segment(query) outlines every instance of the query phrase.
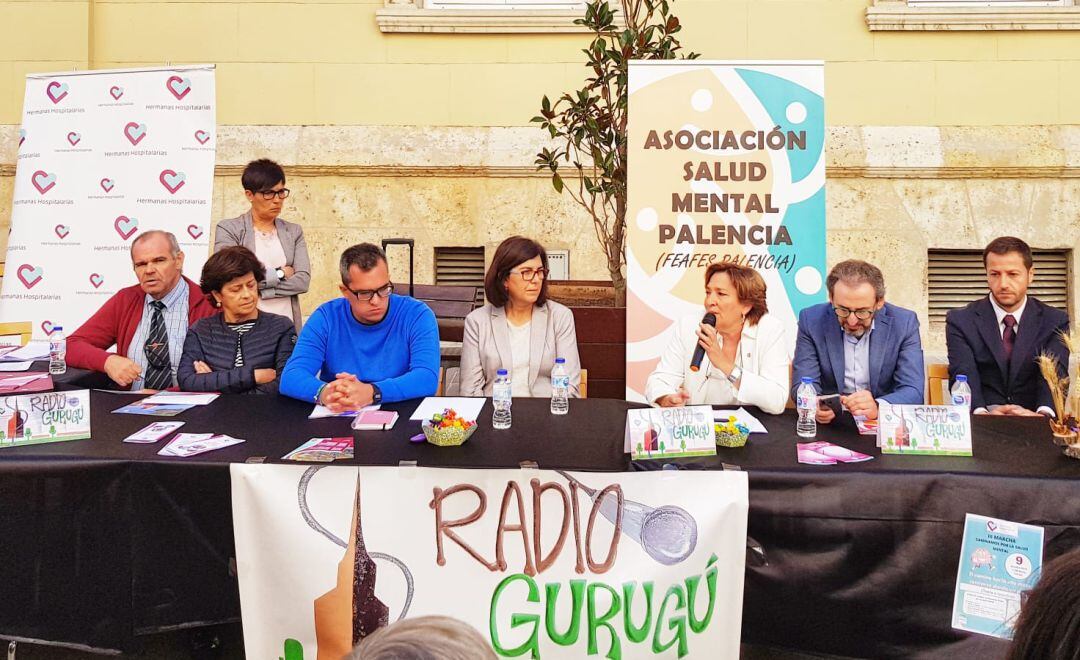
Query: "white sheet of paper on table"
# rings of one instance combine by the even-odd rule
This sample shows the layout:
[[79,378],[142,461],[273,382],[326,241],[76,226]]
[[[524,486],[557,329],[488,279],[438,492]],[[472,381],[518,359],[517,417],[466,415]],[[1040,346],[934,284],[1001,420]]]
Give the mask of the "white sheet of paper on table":
[[49,354],[49,343],[46,341],[31,341],[26,345],[19,348],[4,355],[1,359],[6,362],[22,362],[43,359],[47,358]]
[[730,416],[735,416],[737,422],[744,424],[749,429],[751,433],[769,433],[764,426],[757,418],[742,407],[735,409],[720,409],[714,410],[714,420],[721,421],[719,420],[727,421]]
[[171,392],[163,391],[155,394],[141,401],[143,403],[166,404],[195,405],[206,405],[212,402],[221,395],[217,393],[187,392]]
[[355,417],[360,411],[372,411],[380,409],[380,404],[373,404],[365,407],[360,410],[346,411],[335,413],[325,406],[318,404],[314,406],[313,411],[309,414],[308,419],[330,418],[337,417],[350,418]]
[[32,361],[26,361],[24,362],[0,362],[0,372],[15,372],[28,371],[32,364]]
[[458,418],[463,420],[474,421],[478,419],[487,399],[480,397],[427,397],[419,405],[409,418],[411,420],[419,420],[430,419],[434,413],[443,413],[445,409],[451,408],[456,411]]

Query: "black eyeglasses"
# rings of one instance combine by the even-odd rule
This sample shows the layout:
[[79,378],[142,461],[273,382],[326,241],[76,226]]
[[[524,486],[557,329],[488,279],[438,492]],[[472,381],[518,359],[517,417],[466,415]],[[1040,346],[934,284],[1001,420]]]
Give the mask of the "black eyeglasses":
[[875,316],[876,310],[872,309],[862,309],[854,310],[841,306],[834,306],[834,310],[837,317],[841,319],[845,319],[854,314],[858,320],[867,320]]
[[258,194],[261,195],[264,200],[271,200],[276,197],[283,199],[289,197],[290,191],[287,187],[279,190],[269,190],[259,191]]
[[520,275],[523,280],[529,282],[534,281],[538,275],[542,280],[546,278],[550,270],[546,268],[541,268],[537,269],[528,268],[526,269],[508,271],[511,273]]
[[350,293],[356,297],[359,302],[369,302],[377,295],[385,300],[387,298],[393,293],[393,282],[389,282],[385,285],[375,290],[365,290],[355,291],[348,289]]

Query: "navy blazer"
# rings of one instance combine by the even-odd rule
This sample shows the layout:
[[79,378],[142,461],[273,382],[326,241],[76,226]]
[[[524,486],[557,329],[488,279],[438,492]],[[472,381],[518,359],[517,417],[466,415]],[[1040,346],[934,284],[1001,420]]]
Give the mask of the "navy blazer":
[[[870,392],[877,399],[882,399],[894,404],[922,404],[924,400],[924,363],[917,315],[912,311],[887,303],[874,316],[875,323],[869,339],[870,375]],[[843,331],[831,303],[823,303],[806,308],[800,313],[794,361],[791,396],[793,400],[802,377],[810,377],[818,393],[830,394],[840,392],[844,382],[845,365]]]
[[1033,411],[1042,406],[1054,408],[1049,389],[1038,368],[1036,360],[1039,354],[1045,352],[1057,358],[1061,377],[1067,376],[1069,354],[1058,334],[1069,330],[1068,315],[1029,296],[1019,324],[1011,359],[1007,362],[996,316],[988,295],[958,309],[950,310],[946,316],[946,336],[948,353],[950,385],[958,374],[966,375],[972,391],[972,409],[993,405],[1016,404]]
[[[251,393],[276,394],[284,367],[293,351],[297,336],[292,321],[284,316],[260,311],[253,327],[240,338],[245,366],[234,367],[238,334],[226,326],[223,313],[195,322],[187,332],[182,357],[177,372],[179,387],[185,391],[204,391],[231,393]],[[254,370],[261,368],[275,369],[278,377],[270,383],[255,384]],[[208,374],[197,374],[194,369],[194,361],[204,361],[213,371]]]

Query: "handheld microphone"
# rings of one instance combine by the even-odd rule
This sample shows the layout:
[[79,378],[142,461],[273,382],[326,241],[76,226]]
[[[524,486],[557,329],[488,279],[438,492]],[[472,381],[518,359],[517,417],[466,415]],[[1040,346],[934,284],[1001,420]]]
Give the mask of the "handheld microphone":
[[[690,369],[693,372],[697,372],[700,370],[700,366],[705,354],[705,349],[698,343],[695,348],[692,358]],[[701,323],[713,326],[715,326],[716,318],[714,314],[710,313],[706,313],[703,318]]]

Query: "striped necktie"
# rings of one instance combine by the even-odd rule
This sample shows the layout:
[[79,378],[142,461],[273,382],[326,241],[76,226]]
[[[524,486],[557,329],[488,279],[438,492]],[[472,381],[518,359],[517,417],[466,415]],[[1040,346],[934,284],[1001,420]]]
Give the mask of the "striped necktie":
[[144,348],[148,364],[145,380],[145,387],[156,390],[166,389],[172,385],[172,373],[167,332],[163,312],[165,306],[163,302],[156,300],[149,302],[153,310],[149,333]]

